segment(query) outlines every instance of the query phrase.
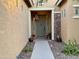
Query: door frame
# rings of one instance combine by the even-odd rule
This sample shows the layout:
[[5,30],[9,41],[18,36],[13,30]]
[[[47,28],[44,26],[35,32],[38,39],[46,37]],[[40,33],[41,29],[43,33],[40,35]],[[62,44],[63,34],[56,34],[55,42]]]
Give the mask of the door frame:
[[54,8],[30,8],[29,11],[29,37],[30,37],[32,33],[31,32],[31,11],[51,11],[51,23],[52,35],[52,40],[54,40]]

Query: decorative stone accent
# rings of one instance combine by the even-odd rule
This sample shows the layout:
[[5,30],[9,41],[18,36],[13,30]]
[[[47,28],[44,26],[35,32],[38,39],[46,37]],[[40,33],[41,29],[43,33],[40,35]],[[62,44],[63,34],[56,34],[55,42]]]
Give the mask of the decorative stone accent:
[[61,38],[61,14],[59,13],[55,13],[54,16],[54,39],[57,41],[62,41]]

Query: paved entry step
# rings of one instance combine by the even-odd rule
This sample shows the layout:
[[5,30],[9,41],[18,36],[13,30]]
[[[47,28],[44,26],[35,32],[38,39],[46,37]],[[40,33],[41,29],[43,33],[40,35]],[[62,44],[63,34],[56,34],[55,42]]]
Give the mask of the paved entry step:
[[35,44],[31,58],[32,59],[55,59],[53,54],[49,46],[48,41],[44,40],[37,40]]

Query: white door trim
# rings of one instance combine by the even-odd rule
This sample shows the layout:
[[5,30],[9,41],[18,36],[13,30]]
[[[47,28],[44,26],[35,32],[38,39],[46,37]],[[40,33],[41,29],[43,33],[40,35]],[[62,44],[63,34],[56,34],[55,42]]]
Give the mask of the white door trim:
[[31,11],[45,11],[43,10],[48,11],[50,10],[51,12],[52,10],[51,15],[52,16],[51,19],[52,24],[51,22],[52,30],[52,40],[54,40],[54,8],[30,8],[29,11],[30,9],[29,16],[29,38],[31,35]]

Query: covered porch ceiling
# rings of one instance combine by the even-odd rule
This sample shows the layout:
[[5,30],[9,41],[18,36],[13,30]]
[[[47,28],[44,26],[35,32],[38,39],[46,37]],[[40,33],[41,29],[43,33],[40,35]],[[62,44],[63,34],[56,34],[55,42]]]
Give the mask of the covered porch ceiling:
[[49,11],[45,10],[47,11],[31,11],[31,14],[34,15],[48,15],[52,12],[48,10]]
[[60,7],[68,1],[66,0],[57,0],[56,5]]
[[24,1],[28,7],[32,7],[32,6],[29,0],[24,0]]

